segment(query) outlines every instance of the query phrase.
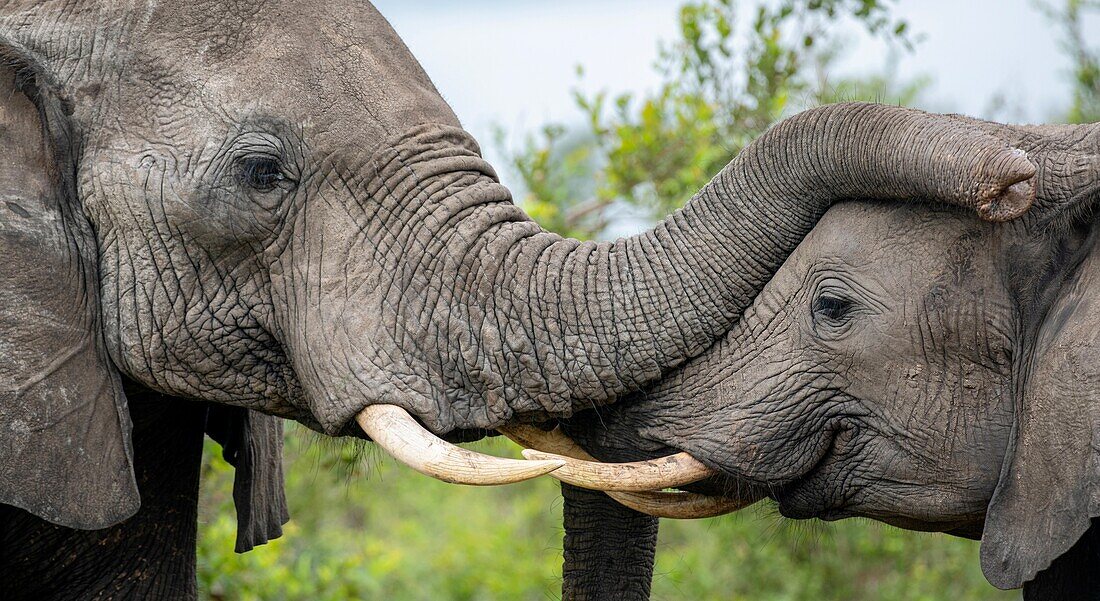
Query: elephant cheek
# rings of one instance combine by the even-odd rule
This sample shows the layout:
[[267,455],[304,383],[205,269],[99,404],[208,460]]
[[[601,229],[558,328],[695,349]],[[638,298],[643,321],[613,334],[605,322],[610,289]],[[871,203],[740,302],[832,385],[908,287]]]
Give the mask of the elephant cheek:
[[[798,374],[780,374],[770,377],[754,376],[741,369],[718,383],[702,387],[679,387],[662,391],[662,395],[648,395],[646,401],[630,407],[627,421],[636,424],[639,436],[687,452],[740,481],[760,485],[780,485],[793,481],[806,474],[828,453],[838,423],[828,411],[830,394],[813,381],[800,381]],[[763,385],[762,383],[788,381],[790,386]]]

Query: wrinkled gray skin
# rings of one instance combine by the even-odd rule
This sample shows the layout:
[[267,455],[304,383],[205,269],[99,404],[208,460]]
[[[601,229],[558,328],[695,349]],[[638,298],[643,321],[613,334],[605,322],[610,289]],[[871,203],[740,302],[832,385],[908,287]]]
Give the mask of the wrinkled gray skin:
[[[305,4],[291,1],[209,2],[26,0],[0,3],[1,144],[0,191],[0,503],[5,504],[0,569],[25,579],[16,589],[28,596],[185,596],[192,593],[196,443],[205,431],[222,442],[236,472],[240,551],[278,535],[286,516],[281,484],[279,415],[333,435],[353,433],[352,416],[372,402],[406,408],[436,433],[454,438],[475,437],[508,422],[565,417],[639,389],[703,350],[726,331],[827,207],[839,198],[933,198],[1004,220],[1025,209],[1032,163],[975,126],[915,111],[871,105],[840,105],[807,112],[773,129],[731,164],[687,206],[652,231],[612,243],[582,243],[545,232],[517,207],[400,39],[369,3],[349,0]],[[147,430],[165,423],[192,424],[174,445]],[[57,573],[39,572],[45,556]]]
[[941,531],[982,539],[982,566],[991,583],[1005,589],[1025,585],[1025,600],[1100,598],[1100,526],[1088,528],[1100,511],[1100,267],[1100,223],[1094,213],[1100,198],[1100,125],[1007,128],[987,125],[1042,162],[1038,202],[1025,219],[1005,225],[982,224],[950,209],[939,212],[857,202],[835,205],[783,265],[728,334],[719,343],[645,394],[600,412],[600,421],[580,419],[567,430],[604,460],[636,459],[677,449],[688,451],[730,478],[698,485],[697,490],[773,498],[784,516],[832,520],[861,515],[909,529]]

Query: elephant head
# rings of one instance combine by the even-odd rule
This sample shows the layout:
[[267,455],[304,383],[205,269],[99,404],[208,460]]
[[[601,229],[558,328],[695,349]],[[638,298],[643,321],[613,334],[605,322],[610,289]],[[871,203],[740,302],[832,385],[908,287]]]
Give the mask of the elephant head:
[[[559,466],[471,457],[427,433],[459,440],[506,424],[565,417],[645,386],[712,344],[733,322],[829,205],[841,198],[930,198],[971,209],[990,221],[1013,218],[1029,207],[1035,166],[998,135],[948,117],[863,103],[831,106],[800,115],[764,134],[683,209],[651,231],[611,243],[582,243],[544,231],[513,204],[476,145],[393,30],[367,1],[293,2],[8,1],[0,10],[0,501],[70,528],[99,528],[125,519],[138,508],[122,379],[170,395],[294,419],[329,435],[364,434],[424,471],[449,480],[477,484],[507,482],[543,473]],[[229,433],[242,460],[277,472],[277,429],[238,419]],[[269,492],[278,485],[245,477],[246,486]]]
[[[724,339],[651,390],[600,412],[600,421],[578,419],[565,430],[601,459],[624,462],[683,450],[706,464],[692,477],[652,482],[648,485],[683,484],[705,473],[722,476],[696,484],[694,490],[733,497],[723,511],[769,495],[786,517],[836,519],[861,515],[906,528],[982,538],[982,566],[989,581],[1000,588],[1044,589],[1063,576],[1041,575],[1080,541],[1094,553],[1076,578],[1095,573],[1095,536],[1081,537],[1100,513],[1100,327],[1096,303],[1100,290],[1100,224],[1094,214],[1100,198],[1100,126],[1007,127],[967,120],[1010,139],[1040,164],[1037,207],[1021,221],[997,226],[967,219],[953,210],[917,211],[911,207],[845,203],[833,207],[783,265]],[[576,462],[552,474],[564,481],[607,490],[632,490],[628,483],[650,462],[615,466]]]

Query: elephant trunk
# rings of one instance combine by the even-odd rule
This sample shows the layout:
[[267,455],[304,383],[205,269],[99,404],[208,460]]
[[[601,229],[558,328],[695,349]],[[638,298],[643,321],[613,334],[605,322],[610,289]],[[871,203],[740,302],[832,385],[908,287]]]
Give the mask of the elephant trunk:
[[658,519],[624,507],[603,493],[576,487],[562,483],[564,536],[562,601],[596,601],[606,599],[625,601],[644,601],[649,600],[659,526]]
[[1028,208],[1033,167],[1026,157],[971,124],[911,109],[848,103],[805,112],[774,127],[747,148],[682,209],[650,231],[614,242],[579,242],[543,230],[514,205],[466,132],[454,127],[423,125],[373,156],[366,180],[340,183],[357,201],[350,205],[331,192],[296,215],[297,226],[272,276],[285,295],[283,323],[292,360],[319,426],[332,434],[348,427],[356,413],[369,404],[394,404],[415,414],[431,431],[463,437],[462,431],[492,429],[511,420],[567,416],[643,387],[708,347],[729,328],[831,203],[844,198],[912,198],[937,200],[974,209],[989,219],[1010,218]]
[[713,344],[733,323],[830,205],[843,198],[930,199],[968,207],[993,220],[1020,215],[1032,201],[1028,181],[1036,171],[1025,156],[976,128],[946,117],[893,107],[849,103],[805,112],[776,126],[752,144],[684,207],[648,232],[611,242],[580,242],[544,232],[525,219],[486,229],[475,259],[466,259],[465,266],[480,268],[467,309],[478,316],[469,329],[468,382],[485,399],[503,401],[494,416],[498,424],[516,413],[543,412],[559,416],[606,402],[643,387]]

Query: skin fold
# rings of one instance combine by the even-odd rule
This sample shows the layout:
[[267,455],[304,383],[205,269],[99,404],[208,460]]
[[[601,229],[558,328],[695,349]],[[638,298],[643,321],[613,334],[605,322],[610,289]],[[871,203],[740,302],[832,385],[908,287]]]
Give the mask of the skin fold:
[[[204,416],[178,428],[188,442],[205,432],[221,442],[234,466],[240,552],[278,536],[287,518],[280,462],[282,417],[332,435],[358,435],[354,417],[368,405],[389,404],[405,409],[434,434],[453,440],[475,439],[500,426],[565,418],[651,385],[723,337],[827,208],[840,199],[936,201],[997,222],[1019,217],[1032,203],[1036,166],[1000,132],[963,120],[896,107],[849,103],[811,110],[783,121],[747,148],[685,206],[653,230],[614,242],[578,242],[545,231],[516,207],[473,141],[386,20],[366,1],[313,3],[307,12],[291,0],[194,2],[30,0],[0,2],[0,145],[7,153],[0,167],[0,486],[5,519],[24,519],[19,540],[38,539],[63,526],[72,545],[92,545],[81,570],[58,575],[58,595],[84,599],[107,594],[118,581],[103,574],[134,574],[134,560],[155,563],[127,590],[152,598],[191,597],[185,576],[194,551],[143,557],[128,546],[140,533],[96,538],[114,528],[154,529],[161,521],[145,517],[167,492],[142,476],[144,461],[180,458],[146,443],[180,403],[210,403]],[[20,569],[45,565],[48,547],[10,544]],[[191,528],[190,507],[167,512],[174,533]],[[140,416],[130,399],[156,399]]]
[[1093,210],[1100,199],[1100,124],[1081,126],[1010,127],[987,124],[1026,150],[1041,164],[1037,206],[1021,221],[1002,225],[979,223],[952,210],[932,211],[855,202],[834,206],[788,259],[723,340],[645,394],[599,411],[600,425],[581,416],[566,424],[567,432],[602,460],[627,461],[684,450],[720,471],[723,477],[687,488],[714,494],[772,497],[785,517],[834,520],[859,515],[909,529],[945,532],[982,540],[982,565],[987,578],[1000,588],[1024,587],[1025,599],[1096,599],[1097,529],[1090,524],[1098,512],[1100,369],[1100,323],[1094,302],[1100,289],[1100,225]]

